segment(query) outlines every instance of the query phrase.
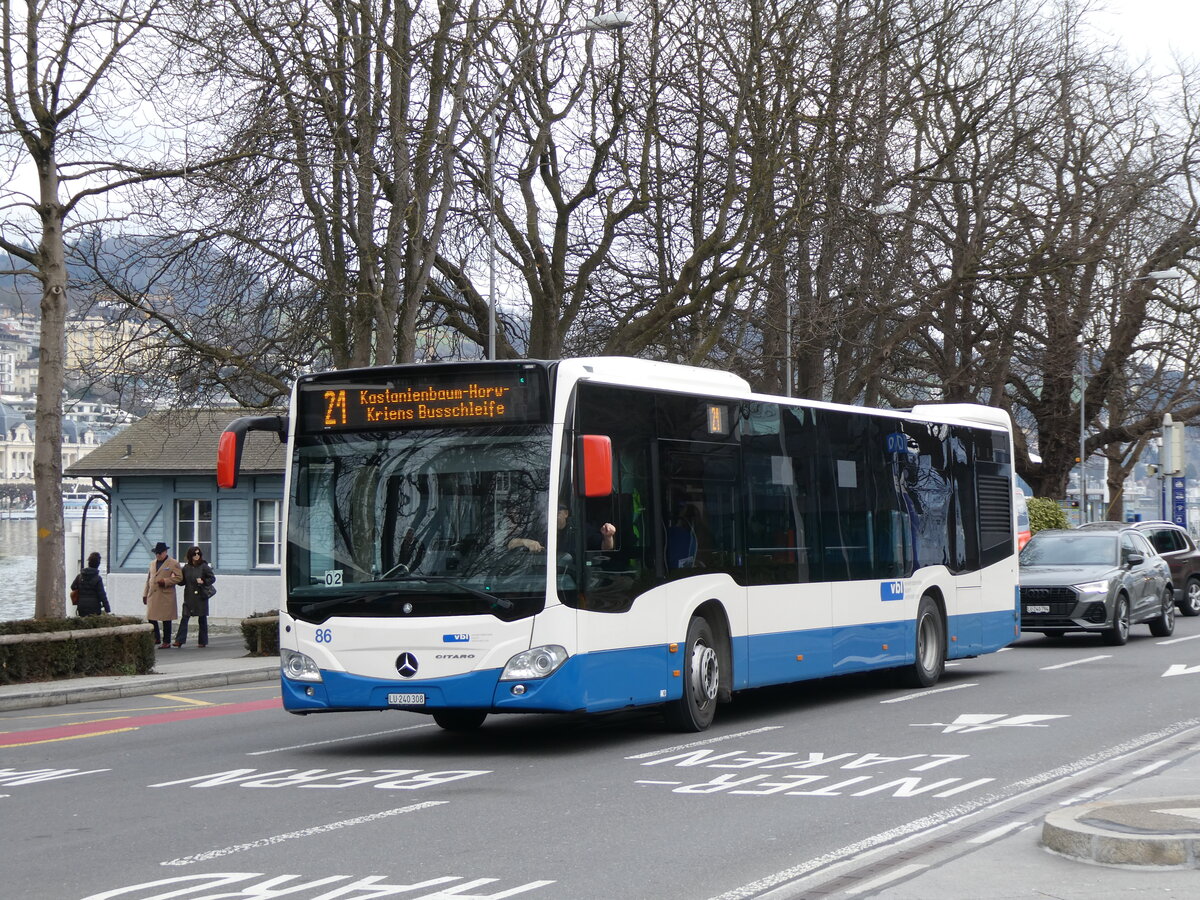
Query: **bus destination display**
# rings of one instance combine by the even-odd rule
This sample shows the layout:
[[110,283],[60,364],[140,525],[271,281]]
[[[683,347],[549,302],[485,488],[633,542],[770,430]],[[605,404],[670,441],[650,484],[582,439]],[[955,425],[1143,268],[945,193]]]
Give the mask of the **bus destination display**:
[[302,386],[298,400],[299,417],[304,431],[375,430],[432,427],[451,425],[526,424],[545,421],[544,373],[534,368],[521,370],[430,373],[423,377],[381,379],[379,383],[316,383]]

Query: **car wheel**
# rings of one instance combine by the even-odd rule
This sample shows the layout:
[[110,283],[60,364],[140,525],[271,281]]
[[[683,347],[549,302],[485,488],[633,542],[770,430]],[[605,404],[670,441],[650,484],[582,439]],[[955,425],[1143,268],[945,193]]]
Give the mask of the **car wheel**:
[[938,607],[931,597],[925,595],[921,599],[916,620],[915,661],[902,671],[901,679],[908,687],[929,687],[937,683],[944,670],[946,655],[946,628]]
[[1180,602],[1179,609],[1182,615],[1190,617],[1200,615],[1200,577],[1192,576],[1187,581],[1183,594],[1183,598]]
[[1115,604],[1111,626],[1103,632],[1104,642],[1112,646],[1120,646],[1126,644],[1129,636],[1130,628],[1130,612],[1127,598],[1123,594],[1118,596]]
[[683,732],[699,732],[705,730],[712,722],[715,714],[720,682],[720,658],[711,628],[706,619],[698,616],[692,618],[688,628],[683,665],[683,692],[681,698],[664,706],[664,716],[671,727]]
[[1169,584],[1163,593],[1161,614],[1148,622],[1151,634],[1156,637],[1170,637],[1175,629],[1175,614],[1176,610],[1173,595],[1173,589]]

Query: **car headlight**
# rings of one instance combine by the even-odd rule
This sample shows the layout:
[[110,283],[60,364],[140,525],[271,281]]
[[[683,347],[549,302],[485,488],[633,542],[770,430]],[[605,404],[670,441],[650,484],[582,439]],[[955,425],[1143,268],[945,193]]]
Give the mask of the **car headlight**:
[[319,682],[323,681],[320,671],[314,660],[305,654],[282,648],[280,650],[282,671],[287,678],[298,681]]
[[1075,585],[1075,589],[1081,593],[1108,593],[1110,585],[1108,581],[1095,581],[1092,582]]
[[501,681],[531,680],[545,678],[552,674],[565,663],[569,655],[563,646],[556,645],[545,645],[522,652],[512,657],[506,665],[500,677]]

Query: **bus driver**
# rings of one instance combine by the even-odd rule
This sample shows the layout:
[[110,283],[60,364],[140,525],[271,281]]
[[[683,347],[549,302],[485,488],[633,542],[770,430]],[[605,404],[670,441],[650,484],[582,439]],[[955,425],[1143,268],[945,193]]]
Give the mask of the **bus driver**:
[[[605,522],[596,529],[588,529],[586,550],[593,551],[610,551],[614,549],[616,529],[612,523]],[[574,543],[573,524],[570,520],[570,509],[564,504],[560,504],[557,513],[557,527],[559,534],[559,552],[569,551]],[[522,548],[539,553],[545,549],[542,543],[531,538],[513,537],[507,544],[508,550]]]

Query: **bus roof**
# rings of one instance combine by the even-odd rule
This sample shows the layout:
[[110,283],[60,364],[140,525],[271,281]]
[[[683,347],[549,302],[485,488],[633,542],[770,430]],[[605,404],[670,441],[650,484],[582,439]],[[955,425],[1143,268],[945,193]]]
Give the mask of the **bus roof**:
[[[570,379],[588,380],[593,379],[609,383],[660,388],[688,393],[709,393],[734,398],[767,400],[827,409],[860,410],[866,407],[755,393],[746,380],[731,372],[627,357],[586,357],[560,360],[559,373]],[[967,403],[919,404],[908,410],[870,408],[875,412],[901,417],[908,415],[925,420],[977,424],[1005,430],[1011,430],[1011,419],[1006,411],[993,407]]]
[[[756,393],[743,377],[728,371],[630,357],[599,356],[593,357],[566,358],[556,361],[526,359],[493,361],[472,360],[341,370],[303,376],[298,382],[359,376],[368,379],[390,368],[406,369],[415,366],[478,366],[482,368],[499,364],[531,364],[545,367],[556,365],[560,376],[571,382],[592,380],[608,384],[651,388],[693,394],[706,394],[734,399],[756,400],[835,410],[864,410],[868,408],[848,404]],[[928,421],[974,424],[1011,431],[1011,420],[1007,412],[998,408],[968,403],[926,403],[903,409],[870,408],[871,412],[893,417],[913,416]]]
[[751,387],[746,380],[731,372],[628,357],[585,357],[564,359],[559,362],[559,372],[570,378],[584,380],[592,378],[606,382],[637,386],[648,386],[691,393],[712,393],[735,397],[748,397],[752,395]]

